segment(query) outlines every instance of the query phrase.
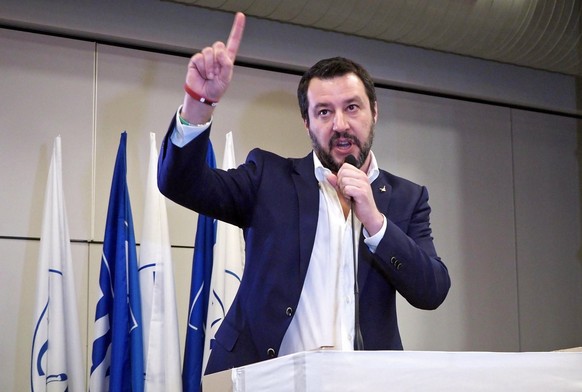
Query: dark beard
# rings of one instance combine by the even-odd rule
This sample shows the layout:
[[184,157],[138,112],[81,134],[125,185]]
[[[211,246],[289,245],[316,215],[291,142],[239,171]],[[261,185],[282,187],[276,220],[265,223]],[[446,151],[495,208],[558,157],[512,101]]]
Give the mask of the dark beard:
[[344,162],[336,163],[330,153],[332,149],[334,142],[338,139],[343,137],[350,140],[359,148],[360,152],[359,156],[355,157],[357,162],[357,167],[360,169],[370,153],[374,137],[374,127],[372,127],[368,138],[363,145],[356,137],[346,132],[341,133],[336,131],[332,136],[329,142],[328,150],[325,150],[319,142],[311,130],[309,128],[309,133],[312,143],[312,147],[316,154],[316,155],[324,167],[329,169],[333,173],[337,173]]

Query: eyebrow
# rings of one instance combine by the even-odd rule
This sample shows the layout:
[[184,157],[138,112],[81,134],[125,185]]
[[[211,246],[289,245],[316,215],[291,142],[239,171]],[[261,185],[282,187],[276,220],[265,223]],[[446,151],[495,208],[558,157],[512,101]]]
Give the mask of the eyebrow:
[[313,106],[313,110],[317,110],[323,108],[327,108],[333,105],[330,104],[328,103],[318,103]]
[[[363,104],[366,102],[358,96],[354,96],[347,99],[342,102],[342,106],[347,106],[354,103],[359,104]],[[329,102],[325,101],[316,104],[313,106],[313,110],[315,110],[323,108],[328,108],[332,106],[334,106]]]

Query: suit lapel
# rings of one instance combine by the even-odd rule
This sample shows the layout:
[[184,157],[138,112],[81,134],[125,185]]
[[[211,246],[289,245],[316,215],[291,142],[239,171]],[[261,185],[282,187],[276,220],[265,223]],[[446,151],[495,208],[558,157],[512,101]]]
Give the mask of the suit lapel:
[[303,159],[294,160],[294,171],[292,175],[298,200],[298,204],[300,249],[300,276],[304,277],[307,271],[315,239],[319,209],[319,191],[318,182],[314,174],[314,166],[311,153]]
[[371,185],[375,201],[378,209],[382,213],[386,214],[388,210],[392,194],[392,187],[388,181],[388,176],[384,172],[380,171],[379,175],[376,179]]

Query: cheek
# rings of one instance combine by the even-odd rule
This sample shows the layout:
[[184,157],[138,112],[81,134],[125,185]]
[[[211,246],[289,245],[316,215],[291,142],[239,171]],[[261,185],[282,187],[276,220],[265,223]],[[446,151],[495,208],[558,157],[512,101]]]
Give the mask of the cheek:
[[324,149],[328,150],[330,147],[330,141],[332,137],[332,133],[330,132],[320,132],[317,137],[318,137],[319,142]]
[[359,140],[363,142],[364,141],[368,140],[369,136],[370,135],[375,124],[375,123],[374,119],[370,119],[369,121],[365,121],[360,123],[359,130],[357,136]]
[[316,138],[319,144],[327,150],[329,147],[329,143],[332,138],[336,132],[334,131],[333,126],[333,122],[326,120],[317,120],[311,119],[309,126],[310,131]]
[[311,122],[309,129],[311,133],[320,143],[326,140],[326,139],[329,140],[327,136],[326,138],[327,132],[326,134],[325,130],[318,126],[315,122]]

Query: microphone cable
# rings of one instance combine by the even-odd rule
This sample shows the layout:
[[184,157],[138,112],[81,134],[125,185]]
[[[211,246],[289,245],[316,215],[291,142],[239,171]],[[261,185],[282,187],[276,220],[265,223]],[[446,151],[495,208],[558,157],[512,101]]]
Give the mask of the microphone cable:
[[[352,237],[353,264],[354,270],[354,295],[355,307],[354,338],[354,350],[359,351],[364,350],[363,338],[361,334],[359,304],[359,289],[357,269],[356,238],[355,228],[354,205],[353,198],[350,198],[351,219]],[[357,161],[353,155],[348,155],[344,162],[357,167]]]

